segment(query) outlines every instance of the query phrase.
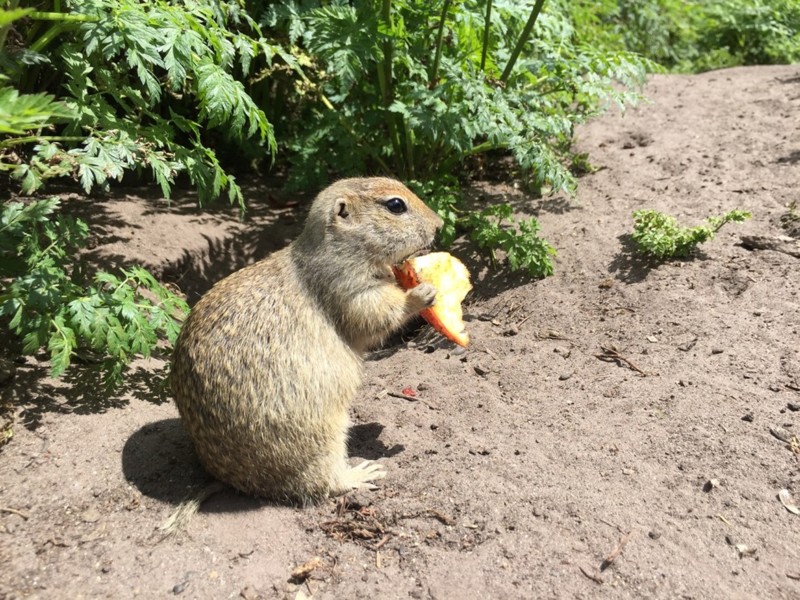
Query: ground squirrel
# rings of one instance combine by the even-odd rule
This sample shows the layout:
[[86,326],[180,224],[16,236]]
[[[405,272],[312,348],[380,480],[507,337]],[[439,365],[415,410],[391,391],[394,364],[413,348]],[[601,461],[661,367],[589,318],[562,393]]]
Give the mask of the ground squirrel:
[[172,362],[171,385],[175,402],[203,465],[214,477],[244,492],[276,500],[305,504],[360,488],[374,487],[370,482],[385,476],[383,466],[367,461],[353,468],[347,464],[348,407],[362,380],[362,354],[401,326],[412,316],[435,303],[436,290],[426,283],[407,291],[398,287],[390,267],[430,246],[443,221],[403,184],[388,178],[344,179],[323,190],[312,203],[302,234],[286,248],[219,281],[194,307],[177,341]]

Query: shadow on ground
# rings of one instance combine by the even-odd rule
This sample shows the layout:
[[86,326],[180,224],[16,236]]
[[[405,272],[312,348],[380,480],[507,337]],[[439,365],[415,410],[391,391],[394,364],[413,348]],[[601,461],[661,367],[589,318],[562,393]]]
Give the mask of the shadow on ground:
[[[178,417],[146,424],[129,437],[122,451],[122,468],[126,480],[144,495],[175,506],[213,482],[213,478],[206,472],[200,463],[187,432]],[[375,422],[353,426],[350,431],[349,454],[358,458],[374,460],[397,455],[406,449],[402,444],[388,447],[378,439],[385,426]],[[202,504],[202,510],[206,512],[235,512],[252,510],[275,503],[243,494],[229,486]]]
[[[238,206],[219,201],[206,207],[199,207],[194,192],[176,190],[176,196],[167,203],[152,186],[116,189],[113,198],[86,198],[71,194],[64,204],[66,212],[87,222],[91,233],[89,247],[82,256],[90,271],[99,269],[113,271],[140,263],[158,278],[177,286],[192,304],[217,281],[230,273],[266,256],[288,244],[301,229],[306,207],[313,195],[306,194],[290,196],[272,185],[261,181],[242,187],[248,206],[243,214]],[[182,217],[190,229],[193,223],[199,227],[210,224],[224,234],[215,239],[202,235],[204,243],[186,248],[179,257],[163,260],[159,257],[158,240],[145,228],[154,217],[170,216]],[[153,247],[152,256],[146,251],[147,259],[136,260],[113,249],[120,244],[130,244],[137,239],[144,248]]]
[[17,364],[13,385],[4,385],[0,390],[2,397],[0,404],[21,407],[17,420],[31,431],[37,429],[46,413],[98,414],[127,405],[132,396],[157,404],[168,401],[164,380],[164,371],[151,366],[133,366],[125,378],[124,384],[120,388],[110,389],[104,386],[99,365],[89,365],[73,364],[59,380],[50,378],[48,364],[29,357],[24,364]]
[[351,427],[348,443],[348,456],[362,458],[368,460],[378,460],[387,457],[391,457],[401,453],[405,450],[405,446],[400,444],[396,444],[390,448],[382,441],[378,439],[384,428],[384,425],[375,422],[362,424]]
[[188,434],[178,418],[172,418],[146,424],[130,436],[122,450],[122,468],[126,480],[133,485],[144,495],[176,505],[191,492],[212,481],[199,462]]

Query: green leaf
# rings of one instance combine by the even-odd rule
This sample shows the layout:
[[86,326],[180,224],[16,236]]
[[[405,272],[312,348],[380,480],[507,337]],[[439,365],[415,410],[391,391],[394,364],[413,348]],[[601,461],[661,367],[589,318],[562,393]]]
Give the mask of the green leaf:
[[48,343],[48,349],[50,353],[51,367],[51,376],[56,377],[60,376],[66,369],[69,365],[71,356],[76,346],[76,337],[74,331],[66,325],[62,314],[57,314],[51,322],[52,326],[52,334]]
[[[22,135],[26,133],[55,123],[59,123],[74,118],[75,114],[63,103],[55,100],[54,96],[46,93],[22,94],[10,87],[0,87],[0,134]],[[13,140],[0,141],[0,147],[15,145]]]
[[68,303],[68,309],[71,316],[70,325],[83,337],[88,338],[92,338],[92,324],[98,317],[95,306],[95,302],[91,297],[86,297],[77,298]]

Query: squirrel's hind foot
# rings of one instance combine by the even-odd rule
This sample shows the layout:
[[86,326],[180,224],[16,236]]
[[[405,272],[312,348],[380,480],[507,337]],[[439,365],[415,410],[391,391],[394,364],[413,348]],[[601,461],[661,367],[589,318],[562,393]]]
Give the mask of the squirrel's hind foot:
[[346,468],[341,474],[339,478],[339,485],[343,494],[353,490],[358,489],[374,490],[378,488],[373,481],[386,477],[386,471],[384,466],[373,461],[365,461],[355,466]]

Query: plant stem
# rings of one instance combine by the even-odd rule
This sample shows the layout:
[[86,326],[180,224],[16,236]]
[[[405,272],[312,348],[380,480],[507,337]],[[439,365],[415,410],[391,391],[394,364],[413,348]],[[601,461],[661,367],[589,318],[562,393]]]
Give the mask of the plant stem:
[[[387,37],[383,44],[383,62],[378,67],[378,77],[382,95],[383,105],[386,110],[390,138],[397,163],[405,175],[405,162],[395,116],[388,111],[393,101],[393,81],[392,77],[393,51],[391,38]],[[380,18],[386,31],[392,31],[391,0],[382,0],[381,14]]]
[[442,11],[437,34],[435,55],[433,64],[429,79],[429,88],[433,88],[436,84],[441,55],[443,40],[443,35],[445,23],[451,0],[444,0]]
[[8,148],[16,145],[40,141],[82,141],[87,139],[86,137],[76,136],[43,136],[32,135],[28,136],[5,139],[0,142],[0,148]]
[[508,143],[495,143],[488,141],[482,143],[475,146],[463,153],[464,157],[496,149],[504,149],[508,147]]
[[36,20],[67,22],[79,23],[92,22],[100,21],[98,17],[84,14],[53,12],[32,12],[28,14],[29,18]]
[[31,51],[39,53],[54,39],[60,35],[68,26],[68,22],[58,22],[53,25],[29,47]]
[[[0,29],[0,49],[5,49],[5,41],[7,37],[8,32],[12,24],[8,23]],[[9,11],[15,10],[18,6],[20,0],[7,0],[4,10]],[[29,8],[24,10],[30,10]]]
[[402,122],[404,129],[404,134],[406,145],[407,166],[408,172],[408,176],[413,179],[416,179],[415,169],[413,147],[413,136],[408,124],[408,122],[404,117]]
[[487,55],[489,42],[489,36],[491,20],[491,13],[493,0],[488,0],[487,5],[483,36],[483,44],[481,57],[480,70],[484,71],[485,67],[485,63]]
[[527,42],[544,4],[544,0],[538,0],[533,8],[530,16],[510,57],[507,65],[499,80],[505,84],[524,46]]
[[[388,107],[391,103],[393,94],[392,85],[392,43],[390,38],[383,41],[383,65],[382,63],[384,85],[382,90],[384,106]],[[382,0],[381,20],[387,31],[391,31],[392,27],[391,8],[391,0]]]

